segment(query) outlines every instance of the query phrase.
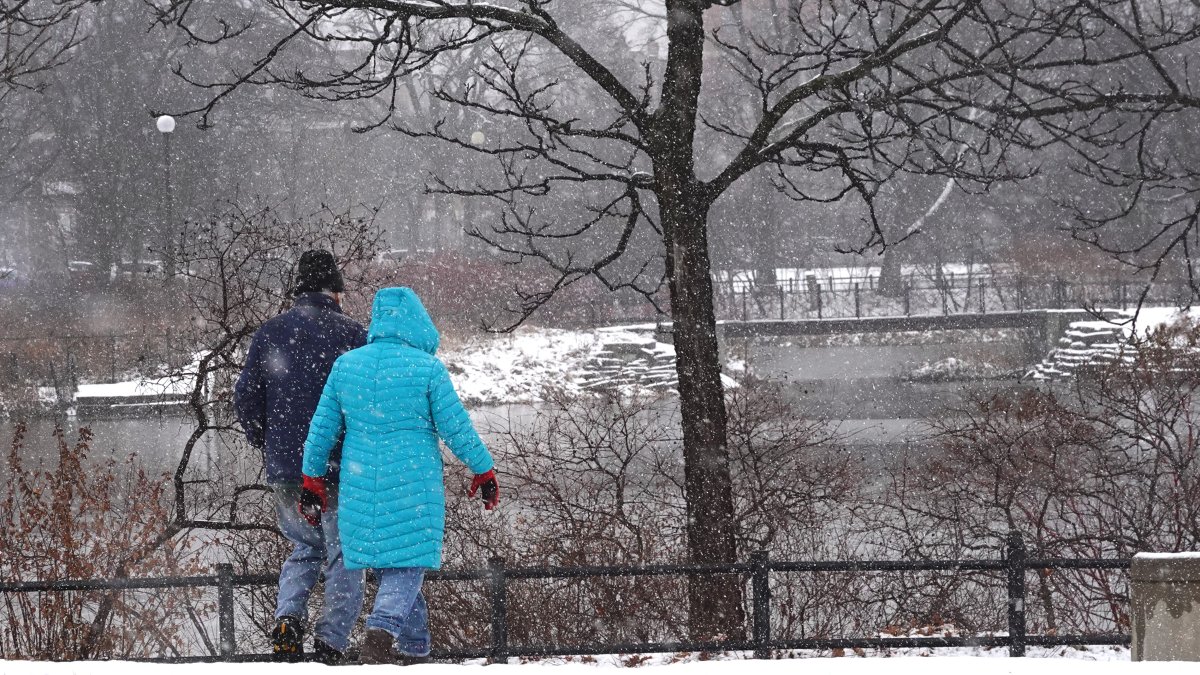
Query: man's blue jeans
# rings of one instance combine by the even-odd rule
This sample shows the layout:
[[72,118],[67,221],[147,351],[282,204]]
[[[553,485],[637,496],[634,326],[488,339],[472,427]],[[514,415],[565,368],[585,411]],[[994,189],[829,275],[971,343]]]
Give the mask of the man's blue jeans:
[[312,527],[299,513],[300,486],[296,484],[272,484],[279,526],[284,536],[294,544],[294,550],[283,564],[280,574],[276,618],[291,616],[303,620],[307,619],[307,600],[322,571],[325,577],[324,603],[321,615],[313,630],[314,635],[342,653],[348,648],[350,633],[363,605],[364,571],[345,569],[337,526],[336,487],[331,485],[328,497],[329,507],[322,515],[320,527]]
[[421,589],[425,568],[386,568],[374,570],[381,580],[373,609],[366,621],[367,627],[385,630],[395,638],[395,650],[408,656],[421,657],[427,656],[431,649],[431,639],[428,626],[428,609]]

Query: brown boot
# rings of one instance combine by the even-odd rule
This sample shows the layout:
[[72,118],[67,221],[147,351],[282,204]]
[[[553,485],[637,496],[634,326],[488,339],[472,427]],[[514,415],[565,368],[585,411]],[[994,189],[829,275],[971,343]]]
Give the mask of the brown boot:
[[393,651],[394,637],[389,633],[381,629],[372,628],[367,630],[359,655],[359,663],[364,665],[385,664],[397,664],[397,656]]

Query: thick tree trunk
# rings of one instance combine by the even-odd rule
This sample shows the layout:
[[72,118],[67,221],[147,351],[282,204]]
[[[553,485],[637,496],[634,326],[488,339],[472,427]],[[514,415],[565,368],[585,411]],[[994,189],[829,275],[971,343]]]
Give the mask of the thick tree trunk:
[[[667,0],[669,51],[660,106],[654,117],[649,137],[666,253],[677,363],[684,448],[688,551],[694,563],[735,563],[734,516],[729,462],[726,441],[727,425],[717,341],[706,222],[713,199],[696,178],[694,162],[694,138],[703,64],[704,33],[703,14],[705,3],[700,0]],[[738,577],[698,575],[689,579],[689,630],[691,639],[701,641],[744,635],[741,582]]]
[[[690,561],[703,564],[735,562],[737,554],[734,535],[734,514],[730,468],[726,443],[727,421],[716,330],[706,228],[707,204],[700,198],[677,199],[669,195],[660,205],[665,231],[670,232],[673,240],[669,253],[671,302],[682,420],[688,546]],[[689,630],[692,640],[706,641],[723,637],[737,638],[745,633],[741,582],[738,577],[698,576],[689,579]]]
[[881,261],[881,270],[877,288],[880,295],[887,297],[897,297],[904,294],[904,283],[901,262],[895,247],[888,247],[883,253]]

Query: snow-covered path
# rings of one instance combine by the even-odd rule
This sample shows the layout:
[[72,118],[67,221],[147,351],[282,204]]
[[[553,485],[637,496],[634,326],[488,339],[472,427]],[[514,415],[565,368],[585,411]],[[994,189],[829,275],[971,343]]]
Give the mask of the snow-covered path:
[[[1125,675],[1190,675],[1196,671],[1196,664],[1183,662],[1133,663],[1126,661],[1097,661],[1065,658],[1021,659],[974,657],[923,658],[915,657],[881,658],[825,658],[764,661],[742,660],[705,661],[641,667],[633,671],[641,675],[788,675],[799,673],[810,675]],[[170,665],[118,662],[41,663],[0,661],[0,675],[319,675],[332,672],[328,667],[317,664],[215,664]],[[355,672],[384,673],[393,672],[411,675],[594,675],[599,670],[613,672],[612,662],[591,664],[579,663],[555,664],[458,665],[432,664],[407,667],[401,670],[393,666],[355,666]]]

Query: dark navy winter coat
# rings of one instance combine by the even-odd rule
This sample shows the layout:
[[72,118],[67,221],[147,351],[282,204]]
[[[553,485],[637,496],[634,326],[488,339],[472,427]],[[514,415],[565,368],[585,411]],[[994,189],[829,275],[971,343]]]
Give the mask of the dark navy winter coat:
[[368,345],[339,357],[327,382],[307,438],[304,456],[304,474],[311,476],[324,476],[330,452],[344,433],[338,511],[340,537],[346,568],[440,568],[444,533],[445,495],[439,438],[470,471],[479,475],[493,468],[493,459],[475,429],[451,383],[446,367],[435,355],[440,337],[417,295],[408,288],[379,289],[374,300]]
[[[333,298],[323,293],[303,293],[297,296],[292,309],[264,323],[253,337],[244,368],[236,384],[234,395],[235,411],[251,445],[262,448],[268,483],[301,483],[303,448],[311,419],[317,407],[323,387],[335,360],[343,354],[366,343],[366,331],[361,325],[344,315]],[[334,453],[329,460],[335,480],[339,457]]]

